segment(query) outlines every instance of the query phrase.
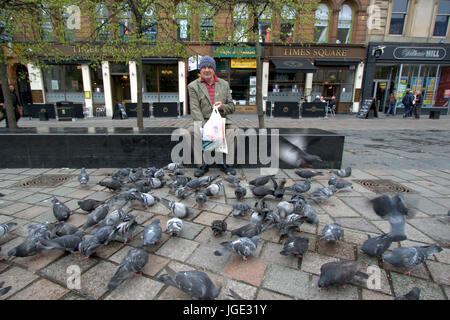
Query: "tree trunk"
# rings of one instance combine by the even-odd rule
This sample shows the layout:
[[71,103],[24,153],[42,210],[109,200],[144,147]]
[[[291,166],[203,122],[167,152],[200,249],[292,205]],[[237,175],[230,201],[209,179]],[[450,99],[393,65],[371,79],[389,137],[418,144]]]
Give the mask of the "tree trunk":
[[143,83],[143,73],[142,58],[139,58],[137,62],[136,60],[137,66],[137,118],[137,124],[138,128],[142,129],[144,128],[143,119],[143,95],[142,91]]
[[260,49],[259,34],[259,22],[257,8],[257,3],[253,3],[253,17],[254,21],[253,30],[255,42],[255,46],[256,66],[257,64],[256,73],[256,100],[258,119],[258,124],[260,129],[265,128],[263,108],[262,93],[262,70]]
[[[3,47],[0,47],[0,81],[2,85],[2,91],[4,99],[4,104],[6,107],[6,113],[7,115],[9,128],[17,128],[16,118],[15,117],[15,113],[12,102],[10,90],[9,89],[7,73],[7,67],[6,58],[4,54]],[[4,110],[1,111],[4,112]]]

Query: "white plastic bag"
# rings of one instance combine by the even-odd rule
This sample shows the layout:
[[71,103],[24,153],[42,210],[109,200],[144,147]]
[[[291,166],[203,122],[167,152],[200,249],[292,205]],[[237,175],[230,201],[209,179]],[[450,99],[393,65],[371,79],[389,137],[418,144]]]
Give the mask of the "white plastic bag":
[[214,107],[210,117],[208,121],[205,124],[203,128],[202,140],[206,141],[221,142],[224,138],[225,137],[224,130],[224,122],[218,110],[218,108]]

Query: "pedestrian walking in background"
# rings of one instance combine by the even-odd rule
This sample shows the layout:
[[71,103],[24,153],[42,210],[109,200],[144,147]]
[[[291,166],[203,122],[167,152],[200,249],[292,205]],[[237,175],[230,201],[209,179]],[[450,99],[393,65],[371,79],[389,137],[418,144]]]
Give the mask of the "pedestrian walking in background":
[[423,103],[423,93],[418,90],[416,93],[415,104],[414,109],[414,113],[415,119],[420,119],[421,110]]
[[[16,123],[18,122],[21,116],[19,109],[19,100],[16,94],[15,95],[15,90],[14,86],[10,83],[9,87],[12,103],[14,109],[16,121]],[[2,114],[0,118],[0,122],[4,120],[5,118],[6,122],[6,128],[9,128],[6,107],[3,100],[0,102],[0,106]]]
[[402,102],[404,106],[405,109],[404,118],[412,116],[413,106],[414,98],[411,92],[412,91],[407,91],[406,95],[403,97]]
[[389,115],[390,114],[395,115],[396,113],[396,105],[397,97],[396,90],[392,90],[394,91],[390,94],[389,101],[389,106],[387,111],[386,113],[388,117]]

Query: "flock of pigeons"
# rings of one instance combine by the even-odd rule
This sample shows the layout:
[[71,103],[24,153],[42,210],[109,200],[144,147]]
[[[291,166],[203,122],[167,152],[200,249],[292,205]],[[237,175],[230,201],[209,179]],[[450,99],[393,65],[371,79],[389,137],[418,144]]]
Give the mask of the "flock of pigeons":
[[[244,216],[252,211],[250,223],[231,231],[231,235],[238,237],[221,243],[222,247],[214,252],[217,257],[232,251],[246,260],[256,251],[261,233],[272,228],[277,228],[282,237],[287,235],[281,255],[293,255],[301,258],[307,251],[309,239],[295,236],[294,231],[301,231],[300,227],[305,222],[318,225],[317,213],[307,200],[325,202],[336,193],[353,188],[352,184],[342,179],[351,176],[351,169],[332,171],[327,187],[320,187],[309,193],[312,178],[324,173],[311,170],[296,170],[295,173],[306,181],[285,187],[286,179],[277,180],[274,175],[262,176],[249,182],[251,191],[258,199],[252,208],[244,200],[247,191],[236,176],[228,175],[222,180],[217,181],[222,175],[201,177],[195,180],[184,174],[183,165],[171,163],[160,169],[154,168],[120,169],[113,173],[110,180],[97,183],[116,193],[106,202],[89,199],[77,202],[81,209],[89,213],[86,223],[80,229],[64,222],[70,217],[71,211],[63,202],[53,197],[53,213],[57,221],[53,223],[37,224],[28,226],[28,235],[22,243],[8,251],[8,258],[34,256],[37,260],[41,251],[55,249],[82,254],[86,260],[103,245],[115,240],[126,244],[132,237],[138,224],[134,215],[128,213],[132,206],[150,207],[159,202],[166,207],[173,218],[167,221],[165,232],[172,236],[178,236],[183,228],[183,219],[193,216],[194,210],[181,202],[195,193],[196,207],[203,207],[210,197],[218,197],[226,182],[235,188],[235,194],[238,201],[233,206],[233,216]],[[390,197],[384,194],[370,201],[376,214],[390,221],[390,233],[366,240],[360,249],[370,256],[379,257],[393,265],[405,269],[408,276],[412,269],[425,261],[427,257],[442,250],[438,245],[396,248],[391,252],[385,253],[393,241],[406,241],[405,218],[411,216],[401,193]],[[130,249],[108,283],[108,291],[113,290],[126,280],[140,273],[150,257],[144,247],[158,245],[163,232],[158,218],[144,228],[141,238],[142,242],[135,248]],[[158,279],[183,291],[195,299],[215,299],[219,292],[207,274],[197,270],[176,272],[166,265],[167,274],[162,275]],[[368,274],[359,271],[359,261],[339,261],[322,264],[318,286],[325,289],[333,285],[347,285],[356,275],[368,279]],[[340,223],[337,221],[324,226],[320,240],[335,245],[342,239],[344,231]],[[180,202],[154,196],[149,191],[163,187],[167,184],[171,192]],[[226,221],[214,220],[211,226],[214,236],[221,236],[227,229]],[[416,287],[407,294],[395,299],[419,299],[420,289]],[[90,178],[83,167],[78,177],[81,186],[87,186]],[[0,238],[16,226],[15,222],[0,225]],[[271,209],[266,201],[269,196],[281,200],[275,208]],[[3,288],[0,282],[0,295],[6,294],[11,287]],[[282,200],[286,193],[292,193],[290,200]],[[241,298],[234,291],[230,290],[230,297]],[[87,229],[92,230],[90,237],[85,237]]]

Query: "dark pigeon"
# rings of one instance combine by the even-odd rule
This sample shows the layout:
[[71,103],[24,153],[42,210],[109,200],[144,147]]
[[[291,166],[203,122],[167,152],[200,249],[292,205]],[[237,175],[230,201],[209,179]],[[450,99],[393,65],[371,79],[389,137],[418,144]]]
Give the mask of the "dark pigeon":
[[310,179],[316,176],[320,175],[320,176],[324,174],[321,172],[314,171],[310,170],[296,170],[295,173],[296,174],[302,178],[306,179]]
[[308,250],[308,246],[309,240],[308,238],[295,237],[291,236],[285,241],[283,248],[283,250],[279,253],[282,255],[293,255],[298,257],[302,257],[304,253]]
[[343,230],[339,222],[333,222],[335,223],[328,224],[324,227],[322,231],[322,235],[320,240],[327,243],[334,243],[342,239],[344,231]]
[[103,201],[99,201],[94,199],[88,199],[79,201],[78,200],[78,204],[82,210],[89,212],[93,211],[95,209],[99,206],[104,203]]
[[414,268],[425,261],[428,257],[432,255],[442,251],[442,248],[435,244],[429,246],[415,247],[404,247],[396,248],[391,252],[382,254],[382,259],[394,266],[402,268],[407,270],[405,274],[409,275]]
[[211,227],[213,231],[215,237],[221,235],[222,235],[222,233],[226,232],[227,228],[227,224],[225,221],[221,220],[214,220],[212,223]]
[[274,190],[269,188],[265,186],[257,186],[255,187],[250,187],[251,190],[253,194],[257,197],[264,197],[268,195],[274,195]]
[[245,237],[250,238],[254,236],[258,235],[264,231],[261,223],[250,222],[250,223],[238,228],[231,231],[231,235],[236,235],[239,237]]
[[102,244],[98,239],[97,237],[93,236],[92,236],[82,240],[79,244],[78,247],[79,252],[87,258],[88,258],[98,250]]
[[274,188],[274,192],[273,194],[276,198],[281,199],[283,198],[285,191],[285,186],[286,182],[287,182],[285,178],[281,179],[281,181],[279,185],[274,178],[271,178],[272,182],[273,180]]
[[419,300],[420,298],[420,292],[421,292],[420,288],[416,287],[413,287],[409,292],[404,295],[399,296],[395,297],[395,300]]
[[238,178],[236,176],[229,173],[227,173],[227,177],[223,179],[230,184],[234,187],[240,187],[240,183]]
[[82,227],[83,230],[87,230],[86,229],[97,224],[101,221],[107,216],[109,209],[109,205],[107,204],[103,204],[98,207],[88,215],[88,219]]
[[199,192],[195,197],[195,201],[196,201],[198,209],[204,205],[208,199],[207,195],[205,193]]
[[246,213],[250,212],[251,208],[247,203],[243,202],[238,202],[233,205],[233,216],[245,215]]
[[236,197],[238,201],[243,201],[247,193],[247,191],[245,187],[238,186],[235,190],[234,192]]
[[59,201],[56,197],[52,199],[53,207],[53,213],[57,221],[65,221],[69,219],[71,212],[71,211],[65,204],[60,201]]
[[356,276],[359,276],[363,278],[368,279],[368,275],[359,271],[358,270],[360,265],[360,261],[340,261],[336,262],[330,262],[325,264],[321,266],[321,272],[320,277],[318,283],[319,288],[327,288],[333,285],[340,285],[345,286],[349,282]]
[[110,181],[101,181],[97,184],[99,185],[108,188],[109,190],[116,191],[120,191],[122,187],[122,184],[120,180],[112,180]]
[[137,226],[136,217],[130,214],[128,214],[123,216],[110,234],[107,243],[109,243],[109,241],[117,241],[121,242],[125,244],[131,240]]
[[217,256],[221,256],[225,253],[229,251],[235,252],[241,256],[243,260],[247,260],[249,256],[251,256],[256,251],[259,239],[259,236],[254,236],[251,238],[243,237],[230,241],[220,243],[222,244],[223,248],[215,251],[214,254]]
[[220,177],[220,175],[216,175],[218,176],[208,176],[193,180],[190,181],[185,185],[192,190],[198,191],[202,188],[206,188],[207,187],[214,181]]
[[74,234],[79,231],[77,227],[71,224],[63,223],[64,222],[60,222],[55,224],[56,235],[59,236],[69,235]]
[[353,189],[352,183],[342,180],[336,178],[336,176],[332,175],[329,180],[328,183],[328,185],[333,185],[339,190],[344,190]]
[[385,234],[377,237],[371,238],[370,238],[365,241],[361,247],[361,250],[365,253],[370,256],[377,257],[381,257],[384,252],[389,248],[392,243],[392,238],[390,234]]
[[269,182],[275,175],[269,175],[265,176],[259,177],[250,181],[249,184],[257,187],[259,186],[263,186]]
[[149,257],[148,253],[144,250],[139,248],[131,248],[121,262],[116,272],[109,282],[107,287],[109,292],[113,290],[126,280],[132,277],[141,271],[143,267],[147,264]]
[[79,243],[83,240],[82,238],[85,232],[79,231],[74,234],[62,236],[54,239],[48,240],[44,239],[41,241],[44,250],[50,250],[54,249],[66,251],[73,253],[78,250]]
[[351,176],[352,171],[351,167],[347,167],[346,169],[340,170],[333,170],[329,172],[336,175],[339,177],[344,178]]
[[180,199],[185,199],[194,193],[193,191],[189,191],[186,187],[181,186],[177,188],[174,193],[177,198]]
[[29,228],[29,234],[22,243],[8,251],[7,255],[10,257],[26,257],[35,255],[40,253],[44,248],[41,242],[47,239],[50,239],[50,232],[42,227],[43,228],[37,228],[30,232]]
[[99,228],[96,228],[93,232],[93,236],[95,236],[101,244],[103,244],[107,243],[109,236],[114,229],[114,227],[109,225],[104,226]]
[[143,239],[143,242],[138,246],[141,247],[157,244],[160,240],[162,235],[162,229],[160,225],[160,219],[158,218],[154,220],[144,228],[141,238]]
[[310,190],[311,186],[311,181],[312,180],[308,179],[303,183],[296,183],[288,187],[286,187],[286,190],[295,192],[296,193],[304,193]]

